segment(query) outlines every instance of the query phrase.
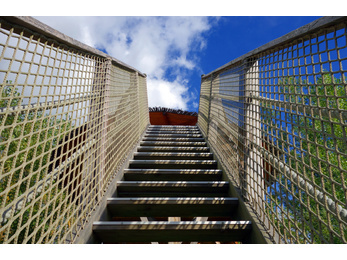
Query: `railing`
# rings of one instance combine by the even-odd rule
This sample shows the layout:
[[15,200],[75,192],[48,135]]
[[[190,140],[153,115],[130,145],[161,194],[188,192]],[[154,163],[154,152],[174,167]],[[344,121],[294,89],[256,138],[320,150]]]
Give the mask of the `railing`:
[[325,17],[292,32],[241,57],[202,77],[198,124],[227,174],[264,227],[275,243],[347,243],[347,80],[347,17]]
[[29,17],[0,18],[0,82],[1,86],[0,117],[0,243],[74,243],[105,194],[119,169],[138,142],[149,123],[146,84],[146,75],[99,51],[82,44],[64,35]]

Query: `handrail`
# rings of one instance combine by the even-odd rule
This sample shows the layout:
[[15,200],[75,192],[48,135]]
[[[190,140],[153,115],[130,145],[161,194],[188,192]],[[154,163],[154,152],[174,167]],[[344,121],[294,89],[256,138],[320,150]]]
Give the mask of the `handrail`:
[[303,114],[308,114],[317,117],[329,117],[338,118],[336,119],[342,118],[342,120],[347,120],[347,110],[343,110],[343,109],[339,110],[326,108],[317,106],[316,107],[298,103],[290,103],[292,102],[284,103],[282,101],[274,99],[263,97],[258,96],[253,98],[260,101],[262,101],[276,104],[277,105],[281,104],[284,110],[288,110],[295,111],[296,108],[298,112],[299,112]]

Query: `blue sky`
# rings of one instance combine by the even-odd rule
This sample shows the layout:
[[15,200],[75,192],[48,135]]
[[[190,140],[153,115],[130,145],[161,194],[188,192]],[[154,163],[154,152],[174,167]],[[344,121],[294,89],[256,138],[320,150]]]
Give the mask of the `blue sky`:
[[[200,65],[204,75],[240,56],[261,46],[281,36],[319,18],[318,16],[285,16],[279,17],[269,16],[265,17],[259,16],[244,16],[240,17],[221,17],[216,24],[207,34],[207,46],[201,55],[201,60]],[[191,82],[193,87],[199,86],[200,82],[200,77],[196,73],[191,78]]]
[[232,60],[285,34],[319,18],[318,16],[223,16],[219,17],[213,16],[160,16],[88,16],[34,16],[34,17],[67,35],[98,49],[99,49],[147,74],[148,78],[147,82],[149,101],[149,106],[162,106],[193,111],[198,111],[201,74],[206,74]]

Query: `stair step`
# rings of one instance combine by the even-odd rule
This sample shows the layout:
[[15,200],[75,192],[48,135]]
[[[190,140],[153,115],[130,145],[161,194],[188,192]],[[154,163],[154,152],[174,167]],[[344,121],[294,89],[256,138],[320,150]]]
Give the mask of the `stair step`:
[[150,128],[148,129],[158,129],[156,128],[163,129],[198,129],[196,130],[200,129],[196,126],[191,126],[175,125],[176,126],[172,125],[152,125],[148,127]]
[[142,222],[140,221],[101,221],[93,223],[93,232],[99,239],[105,243],[121,243],[128,242],[132,243],[149,242],[172,242],[177,241],[188,242],[192,241],[205,242],[221,241],[219,242],[241,241],[244,240],[251,230],[251,221],[183,221],[177,222],[155,221]]
[[173,135],[180,134],[193,134],[200,135],[201,133],[200,131],[192,130],[148,130],[147,129],[146,134],[175,134]]
[[171,132],[169,131],[160,131],[152,130],[148,130],[147,129],[146,134],[152,135],[165,134],[171,135],[171,134],[175,135],[179,134],[179,135],[183,134],[196,135],[201,135],[201,132],[199,131],[194,131],[196,130],[191,131],[179,130]]
[[217,165],[217,161],[213,160],[130,160],[129,164],[129,168],[138,168],[143,169],[141,168],[150,169],[216,169]]
[[192,128],[150,128],[146,131],[153,131],[170,132],[183,132],[181,131],[190,132],[198,132],[199,130],[200,129]]
[[135,152],[134,155],[134,159],[137,160],[137,159],[142,160],[163,160],[161,159],[170,160],[209,160],[213,159],[213,154],[211,153],[193,153],[173,152]]
[[155,137],[160,138],[202,138],[202,135],[200,134],[165,134],[159,133],[161,134],[151,133],[146,133],[144,137],[147,138],[151,137],[151,138]]
[[184,142],[204,142],[204,138],[185,138],[167,137],[145,137],[144,136],[143,141],[167,141]]
[[229,186],[229,182],[223,181],[117,181],[117,192],[119,197],[182,197],[180,196],[189,197],[210,197],[223,196],[227,195],[228,190]]
[[205,147],[201,146],[196,147],[182,146],[184,147],[176,146],[138,146],[137,151],[140,152],[153,152],[160,151],[180,152],[208,152],[210,151],[209,147]]
[[232,216],[238,204],[238,198],[228,198],[222,197],[218,198],[204,197],[173,197],[149,198],[145,197],[143,198],[109,198],[107,201],[107,207],[112,217],[195,217],[199,216],[214,217],[219,217]]
[[213,181],[221,180],[222,176],[222,171],[215,169],[125,169],[124,172],[124,181],[144,181],[148,180],[149,181],[180,181],[178,180],[185,181]]
[[190,146],[188,147],[197,146],[205,146],[207,145],[206,142],[182,142],[158,141],[141,141],[140,144],[142,146]]

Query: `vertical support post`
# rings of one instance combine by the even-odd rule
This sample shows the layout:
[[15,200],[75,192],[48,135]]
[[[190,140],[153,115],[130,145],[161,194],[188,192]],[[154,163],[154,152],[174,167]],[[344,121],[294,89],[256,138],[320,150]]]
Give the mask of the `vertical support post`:
[[244,191],[244,198],[251,203],[254,210],[255,210],[263,224],[269,231],[272,235],[275,241],[279,241],[279,237],[266,211],[266,188],[263,156],[259,148],[263,147],[263,134],[261,128],[260,105],[259,73],[258,60],[251,60],[246,64],[245,83],[245,138],[245,173],[246,175],[244,179],[245,187],[243,187]]
[[140,126],[141,119],[140,116],[141,113],[140,112],[141,107],[140,104],[140,87],[139,76],[138,72],[135,72],[135,82],[137,90],[137,105],[138,107],[136,111],[138,111],[137,115],[138,115],[137,125],[138,131],[138,140],[141,137]]
[[95,196],[99,202],[100,198],[101,200],[103,189],[103,185],[105,177],[105,165],[107,137],[107,127],[108,105],[108,101],[110,81],[110,71],[112,64],[110,57],[105,60],[101,60],[96,62],[95,67],[95,77],[93,83],[93,87],[92,92],[94,96],[91,101],[91,110],[89,118],[90,126],[92,134],[96,141],[94,155],[91,161],[92,163],[91,167],[93,179],[94,186],[97,187],[94,192],[97,194]]
[[211,77],[210,87],[209,98],[208,115],[207,121],[207,125],[206,140],[207,141],[209,140],[209,136],[210,120],[211,108],[212,98],[212,94],[213,80],[214,76],[212,72]]
[[111,78],[110,77],[111,71],[112,61],[110,57],[108,57],[105,62],[104,65],[104,71],[103,69],[104,77],[104,82],[102,94],[103,109],[102,113],[103,113],[102,119],[101,140],[101,160],[100,183],[100,191],[103,191],[102,187],[104,186],[105,181],[107,178],[107,167],[108,163],[106,162],[107,154],[107,150],[108,141],[107,139],[108,125],[109,105],[110,87]]
[[245,137],[245,157],[246,167],[245,171],[246,175],[244,179],[246,187],[245,186],[244,195],[247,200],[253,204],[253,206],[260,215],[263,215],[265,208],[265,186],[263,174],[263,162],[262,157],[257,148],[262,146],[262,140],[260,114],[260,101],[255,97],[259,97],[259,87],[258,83],[259,79],[258,61],[251,60],[246,64],[245,83]]
[[91,91],[92,95],[90,102],[90,111],[88,121],[88,128],[92,136],[95,140],[94,150],[90,159],[90,163],[88,167],[88,171],[90,174],[91,178],[89,181],[93,185],[89,185],[90,189],[89,194],[93,194],[89,198],[95,197],[98,202],[100,199],[100,164],[100,156],[101,146],[100,148],[101,137],[99,129],[100,113],[103,109],[101,106],[102,104],[102,87],[101,87],[103,80],[103,73],[104,59],[97,59],[94,66],[95,68],[92,87]]

